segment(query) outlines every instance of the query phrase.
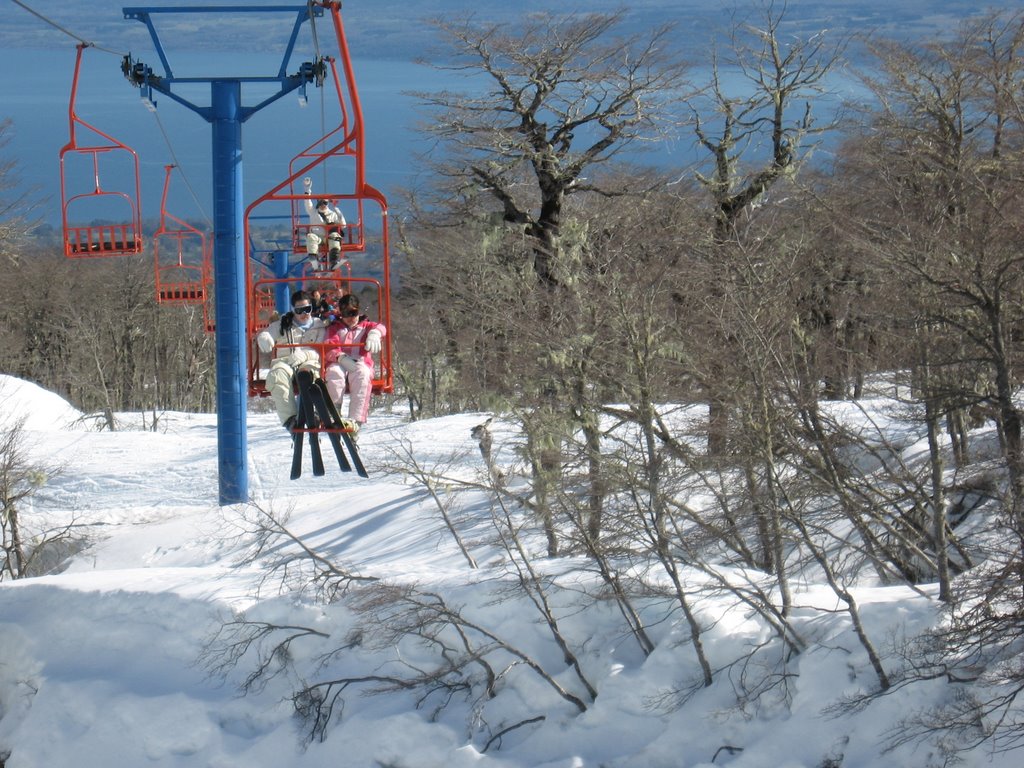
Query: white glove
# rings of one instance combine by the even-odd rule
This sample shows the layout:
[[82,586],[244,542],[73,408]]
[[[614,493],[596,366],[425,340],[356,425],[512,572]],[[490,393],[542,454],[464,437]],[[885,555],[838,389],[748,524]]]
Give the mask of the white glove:
[[312,187],[312,178],[307,176],[303,178],[303,186],[307,194],[311,191]]
[[382,346],[381,337],[381,332],[377,329],[371,329],[367,334],[365,341],[365,348],[369,353],[373,354],[380,353]]
[[361,360],[358,360],[346,355],[341,355],[336,362],[340,368],[347,373],[351,373],[357,371],[363,364]]
[[275,346],[275,341],[272,335],[266,331],[262,331],[257,337],[257,344],[260,350],[265,353],[269,353],[272,352]]
[[298,348],[287,359],[289,365],[295,370],[302,368],[315,369],[315,375],[319,377],[320,363],[320,357],[318,352],[305,348]]

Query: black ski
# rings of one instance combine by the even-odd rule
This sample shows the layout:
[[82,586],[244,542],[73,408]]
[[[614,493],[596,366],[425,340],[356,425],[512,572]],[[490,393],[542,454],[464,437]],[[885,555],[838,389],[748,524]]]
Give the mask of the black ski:
[[328,428],[326,432],[333,448],[340,467],[344,472],[352,472],[352,467],[346,456],[339,433],[335,431],[338,427],[336,416],[327,405],[329,398],[325,398],[324,393],[319,386],[315,384],[309,387],[310,397],[316,412],[319,416],[321,424]]
[[305,419],[301,407],[292,426],[293,453],[290,479],[295,480],[301,476],[302,466],[302,459],[303,439],[304,433],[300,430],[305,427]]
[[349,432],[343,430],[340,434],[348,450],[357,473],[364,478],[368,478],[368,473],[361,460],[356,443]]
[[[330,422],[333,428],[343,430],[343,422],[332,399],[331,399],[325,382],[319,378],[315,382],[320,394],[320,398],[326,411],[330,416]],[[368,473],[362,462],[355,442],[348,431],[341,431],[339,434],[344,442],[356,471],[361,477],[368,478]]]
[[309,430],[309,439],[314,477],[326,475],[319,438],[318,426],[314,403],[318,391],[312,384],[313,376],[310,371],[301,370],[296,373],[299,392],[299,408],[306,426]]

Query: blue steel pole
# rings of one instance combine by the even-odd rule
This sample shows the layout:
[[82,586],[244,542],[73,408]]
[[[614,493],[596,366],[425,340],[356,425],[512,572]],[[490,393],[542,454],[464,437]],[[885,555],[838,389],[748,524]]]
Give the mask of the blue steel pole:
[[247,447],[246,420],[247,388],[245,314],[245,255],[243,239],[242,160],[241,137],[241,83],[237,80],[212,81],[212,160],[214,207],[214,270],[215,286],[219,488],[219,503],[223,505],[248,502]]
[[[290,293],[292,289],[287,284],[279,283],[275,285],[275,306],[279,314],[283,314],[290,310]],[[274,273],[277,278],[288,278],[290,269],[290,251],[275,251],[273,254]]]

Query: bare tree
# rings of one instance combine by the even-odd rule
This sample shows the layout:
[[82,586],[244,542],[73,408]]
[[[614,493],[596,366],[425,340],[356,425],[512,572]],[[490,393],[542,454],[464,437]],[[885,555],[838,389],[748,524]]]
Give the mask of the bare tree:
[[[730,43],[724,55],[717,52],[713,56],[711,81],[701,95],[689,101],[698,142],[712,155],[711,172],[697,176],[715,203],[715,238],[721,243],[733,239],[738,221],[780,180],[793,175],[825,133],[835,129],[837,121],[834,117],[820,124],[815,121],[811,101],[828,93],[827,76],[839,64],[846,42],[830,42],[824,31],[805,40],[797,39],[788,42],[785,33],[785,5],[778,11],[772,3],[763,5],[758,20],[751,22],[734,21]],[[744,85],[727,84],[724,78],[738,72]]]
[[[152,411],[156,423],[162,410],[211,410],[214,397],[213,339],[206,333],[200,308],[159,305],[154,299],[152,262],[99,259],[66,259],[40,242],[18,264],[0,273],[0,287],[8,298],[0,309],[0,367],[15,376],[35,382],[73,401],[81,410],[112,413],[129,410]],[[52,280],[57,269],[62,280]]]
[[[712,240],[717,246],[707,254],[718,270],[716,281],[722,296],[728,294],[730,285],[743,278],[732,270],[736,245],[742,249],[743,232],[739,224],[751,215],[772,188],[793,177],[825,132],[835,129],[835,117],[819,124],[815,121],[812,102],[826,93],[827,76],[839,64],[846,42],[830,42],[823,32],[808,39],[788,41],[785,35],[785,7],[778,11],[771,2],[761,7],[758,20],[747,23],[734,20],[729,47],[713,54],[710,84],[688,102],[697,140],[710,154],[710,169],[696,177],[709,194],[713,208]],[[727,388],[721,380],[706,381],[709,400],[708,454],[720,455],[728,448],[729,404],[714,391]],[[728,77],[738,73],[741,86],[725,82]],[[732,350],[725,337],[722,347]]]
[[[0,257],[9,261],[13,264],[17,264],[23,255],[22,251],[27,243],[29,233],[38,221],[33,214],[35,204],[30,201],[29,190],[19,188],[20,180],[17,173],[17,165],[14,160],[0,159]],[[10,133],[14,127],[10,118],[0,120],[0,150],[4,149],[10,141]]]
[[[439,139],[438,151],[430,158],[443,202],[430,207],[423,226],[478,226],[487,247],[499,249],[491,257],[513,280],[477,284],[471,319],[486,332],[478,359],[493,359],[495,348],[503,360],[515,362],[507,376],[514,382],[534,477],[535,510],[546,523],[550,554],[559,551],[550,502],[558,494],[565,437],[578,424],[590,433],[592,519],[599,525],[600,467],[594,403],[590,401],[594,346],[587,342],[585,327],[595,325],[597,312],[585,300],[596,293],[588,281],[596,274],[593,241],[580,200],[598,195],[618,196],[644,189],[649,181],[633,175],[602,173],[626,149],[657,138],[668,125],[669,110],[683,84],[685,70],[668,38],[668,25],[631,38],[616,37],[623,13],[574,15],[532,15],[516,28],[467,22],[434,22],[452,53],[442,52],[430,65],[467,75],[466,92],[417,93],[433,117],[426,129]],[[454,269],[478,271],[463,262],[479,249],[473,246]],[[493,308],[498,297],[511,299],[496,318]],[[465,348],[465,342],[450,332],[447,343]],[[433,279],[447,290],[447,275],[438,271]]]
[[455,196],[466,210],[496,211],[504,222],[521,228],[533,243],[533,271],[540,282],[552,286],[565,278],[559,266],[559,240],[568,197],[585,192],[622,195],[624,188],[600,183],[597,170],[632,144],[657,137],[668,107],[682,83],[683,67],[673,56],[666,26],[654,30],[646,38],[618,39],[611,38],[624,14],[574,16],[530,15],[511,32],[506,26],[434,21],[435,25],[454,50],[454,60],[447,64],[427,63],[474,79],[468,92],[416,93],[439,116],[426,128],[441,140],[444,151],[432,165],[435,171],[452,182],[446,193]]
[[[312,660],[312,669],[298,670],[300,682],[292,697],[298,715],[307,723],[309,739],[325,739],[331,723],[343,714],[347,692],[377,693],[400,690],[414,692],[420,707],[432,701],[437,713],[459,695],[470,700],[474,729],[487,724],[483,708],[505,678],[523,673],[536,677],[559,698],[584,713],[598,694],[587,678],[578,652],[582,645],[567,634],[556,604],[567,598],[574,604],[578,596],[575,585],[565,588],[536,569],[525,541],[533,530],[502,504],[499,496],[493,519],[493,529],[510,562],[510,578],[496,580],[492,594],[494,601],[520,601],[534,606],[544,629],[526,643],[513,642],[487,620],[491,609],[458,604],[442,591],[427,590],[414,584],[391,583],[335,561],[303,539],[279,513],[254,507],[244,511],[238,519],[228,521],[250,545],[245,562],[262,563],[265,575],[259,588],[308,597],[314,604],[343,606],[355,613],[348,629],[331,634],[301,623],[280,623],[238,613],[227,620],[206,645],[201,662],[211,673],[223,676],[241,665],[246,671],[240,686],[244,691],[257,690],[278,675],[295,671],[295,656]],[[333,661],[350,649],[361,647],[394,652],[391,662],[365,672],[333,675]],[[412,642],[424,651],[415,664],[404,656],[399,646]],[[536,653],[535,643],[554,644],[560,664]],[[487,747],[517,725],[504,724],[488,737]],[[545,719],[533,711],[516,722],[520,726]],[[562,680],[565,666],[573,671],[570,680]],[[415,471],[422,479],[428,475],[419,464]],[[300,643],[306,646],[300,655],[293,651]],[[441,477],[430,479],[443,482],[459,479]],[[480,578],[490,582],[492,574]]]
[[[931,457],[930,474],[917,495],[921,508],[904,517],[906,526],[931,531],[930,541],[950,554],[957,550],[950,515],[955,484],[947,468],[951,462],[961,476],[970,473],[970,455],[963,426],[952,428],[952,451],[939,441],[941,418],[962,423],[956,413],[974,411],[996,420],[1006,482],[999,499],[1000,514],[989,505],[974,518],[990,543],[967,574],[946,573],[941,587],[948,618],[933,632],[908,646],[899,686],[944,679],[956,694],[969,682],[969,694],[948,696],[947,704],[907,719],[893,743],[947,733],[951,750],[970,749],[986,741],[997,750],[1021,748],[1024,726],[1015,711],[1022,689],[1020,645],[1022,585],[1024,581],[1024,494],[1022,455],[1024,428],[1019,402],[1024,279],[1021,176],[1024,127],[1020,88],[1024,42],[1024,14],[986,15],[959,27],[951,40],[911,44],[876,40],[872,46],[877,63],[867,81],[879,100],[857,161],[870,196],[858,208],[855,237],[863,251],[897,283],[903,301],[892,306],[892,325],[907,337],[903,361],[913,372],[909,388],[913,400],[924,413]],[[938,558],[936,568],[955,566]]]
[[[947,417],[962,425],[951,430],[959,463],[968,461],[963,413],[979,405],[997,419],[1011,481],[1011,505],[1024,511],[1024,420],[1014,397],[1019,383],[1019,335],[1024,319],[1024,260],[1020,255],[1021,162],[1020,143],[1024,133],[1019,91],[1010,84],[1021,72],[1020,50],[1024,44],[1024,24],[1020,13],[1009,16],[991,16],[960,29],[955,41],[914,46],[876,40],[872,48],[879,61],[878,74],[865,80],[878,96],[880,106],[873,112],[869,154],[859,154],[861,164],[873,171],[874,204],[864,210],[862,237],[876,244],[877,256],[897,275],[906,301],[894,308],[903,330],[917,341],[907,362],[920,372],[914,379],[915,392],[935,411],[935,418]],[[1016,512],[1017,530],[1023,533],[1024,512]],[[936,494],[938,514],[942,497]]]
[[0,581],[6,576],[17,579],[40,574],[38,566],[52,550],[70,552],[73,548],[70,542],[73,523],[52,531],[40,530],[28,524],[24,517],[25,507],[39,491],[60,472],[59,468],[31,461],[26,455],[24,444],[26,438],[24,432],[25,417],[0,428],[0,532],[2,536],[2,561],[0,565]]

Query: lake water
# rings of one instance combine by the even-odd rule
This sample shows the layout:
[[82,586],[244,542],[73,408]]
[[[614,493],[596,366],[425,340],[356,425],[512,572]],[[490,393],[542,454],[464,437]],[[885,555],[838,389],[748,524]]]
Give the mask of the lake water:
[[[426,55],[439,41],[436,31],[419,17],[424,15],[457,20],[472,12],[478,21],[493,19],[512,25],[528,11],[564,11],[564,4],[553,0],[531,0],[525,5],[496,0],[434,0],[411,4],[402,0],[376,0],[344,9],[367,129],[367,177],[395,203],[398,189],[413,182],[417,171],[416,153],[430,146],[416,128],[420,116],[406,90],[430,91],[462,86],[452,75],[412,63],[413,56]],[[75,40],[21,9],[8,5],[0,15],[0,116],[14,119],[8,145],[0,150],[0,161],[15,159],[34,198],[48,201],[47,221],[59,223],[59,150],[68,140],[68,98],[75,58]],[[166,165],[177,161],[209,215],[211,195],[210,162],[211,128],[204,120],[170,99],[159,97],[156,117],[144,108],[135,89],[120,75],[120,57],[97,48],[86,51],[78,105],[79,116],[130,145],[140,154],[145,218],[156,218]],[[994,0],[980,5],[970,0],[909,0],[896,6],[883,0],[847,0],[823,3],[812,0],[792,0],[787,4],[785,35],[804,39],[826,28],[835,38],[854,33],[926,39],[953,31],[960,21],[986,7],[1017,9],[1020,0]],[[258,196],[284,179],[292,156],[322,134],[317,89],[310,88],[310,104],[303,110],[293,94],[254,115],[243,127],[244,182],[247,199]],[[161,35],[176,74],[221,74],[208,68],[246,59],[282,35],[258,37],[241,30],[235,16],[229,31],[203,18],[199,24],[186,15],[175,28],[181,40]],[[679,25],[671,40],[692,62],[708,62],[709,36],[728,21],[719,4],[690,0],[636,0],[626,10],[624,31],[641,32],[671,20]],[[91,0],[87,3],[42,4],[39,9],[76,34],[112,47],[135,46],[134,53],[152,50],[144,26],[123,20],[122,3],[111,0]],[[653,144],[653,151],[635,158],[682,175],[700,155],[693,149],[693,135],[685,130],[675,139]],[[169,207],[179,216],[193,219],[199,212],[188,190],[172,185]],[[832,86],[843,95],[859,95],[852,78],[837,73]],[[593,0],[584,10],[597,12],[617,10],[622,4],[613,0]],[[154,53],[140,56],[159,74],[163,70]],[[232,45],[245,48],[228,54],[209,53]],[[817,113],[824,120],[830,107],[827,101]],[[737,2],[738,8],[750,10],[755,3]],[[186,51],[187,46],[208,48],[207,52]]]
[[[142,183],[143,218],[156,220],[167,164],[178,164],[188,185],[175,175],[170,189],[168,210],[178,217],[191,220],[212,217],[211,126],[206,120],[170,98],[157,93],[155,114],[146,108],[137,89],[121,76],[119,57],[94,48],[84,52],[76,112],[81,119],[132,147],[139,154]],[[69,139],[68,102],[75,61],[75,46],[70,44],[52,50],[7,49],[0,52],[0,117],[10,117],[14,124],[2,156],[15,160],[32,199],[45,200],[44,221],[60,226],[60,151]],[[416,155],[429,149],[429,140],[416,126],[424,117],[406,91],[465,90],[464,79],[411,62],[382,59],[353,61],[366,127],[367,181],[382,191],[394,206],[399,189],[412,185],[421,169]],[[254,114],[242,127],[243,173],[245,200],[252,200],[286,179],[291,158],[336,125],[328,100],[334,99],[333,87],[307,88],[308,104],[303,108],[294,92]],[[679,137],[649,145],[649,151],[633,155],[635,161],[684,173],[696,158],[692,137],[684,131]],[[212,53],[194,54],[171,60],[175,75],[239,75],[248,73],[222,71],[224,61]],[[175,86],[175,91],[202,105],[209,104],[208,86]],[[835,87],[849,95],[852,81],[837,76]],[[145,62],[159,75],[163,71],[155,55]],[[243,85],[243,105],[252,106],[260,100],[248,97]],[[276,64],[262,73],[276,73]]]
[[[121,76],[119,57],[90,48],[84,52],[76,112],[79,118],[132,147],[139,155],[145,218],[157,218],[166,165],[177,163],[211,216],[211,125],[193,111],[158,93],[156,114],[150,112],[141,101],[139,91]],[[16,160],[24,187],[31,190],[33,198],[47,201],[46,221],[59,224],[60,177],[59,152],[69,139],[68,105],[76,52],[73,44],[55,50],[9,49],[0,52],[0,117],[14,121],[1,157]],[[414,154],[419,142],[414,127],[417,118],[412,99],[401,92],[409,87],[428,88],[436,73],[413,63],[379,60],[354,63],[366,127],[367,180],[390,196],[412,180]],[[333,89],[307,88],[308,104],[303,108],[293,93],[254,114],[241,128],[246,198],[262,194],[286,178],[292,157],[337,125],[337,118],[324,122],[320,97],[333,98]],[[185,185],[173,180],[168,208],[183,219],[201,215]],[[188,94],[188,98],[204,106],[210,101],[207,96]],[[159,61],[144,61],[160,74]],[[243,104],[253,106],[257,100],[248,101],[243,85]],[[221,70],[209,70],[207,74],[222,75]]]

